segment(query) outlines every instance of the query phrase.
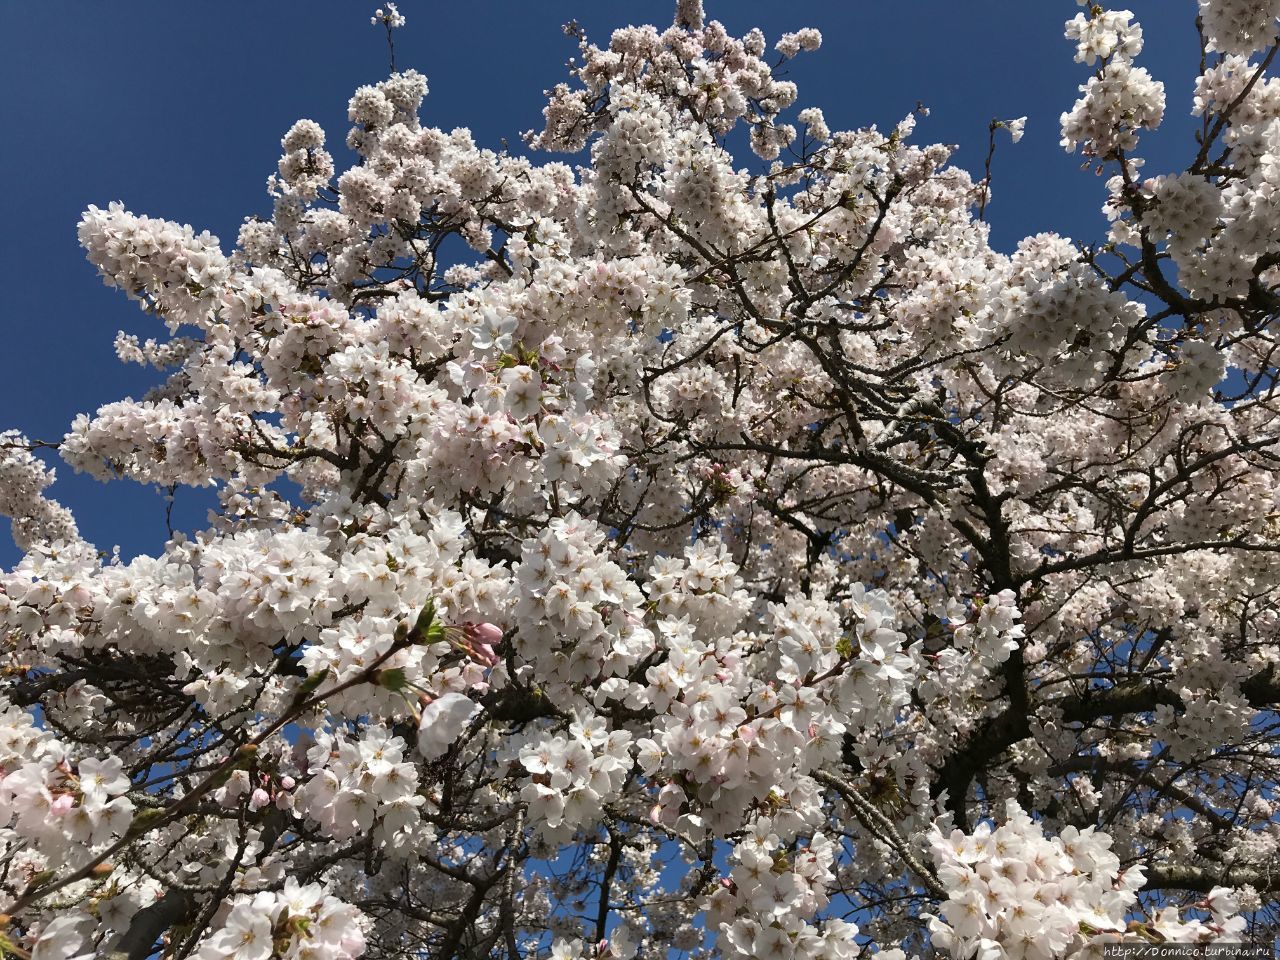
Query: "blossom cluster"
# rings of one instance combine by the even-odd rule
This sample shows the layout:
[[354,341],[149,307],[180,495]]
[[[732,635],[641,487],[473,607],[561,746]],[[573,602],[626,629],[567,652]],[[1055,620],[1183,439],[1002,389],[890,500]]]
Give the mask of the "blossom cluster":
[[712,895],[707,917],[727,943],[726,956],[770,960],[851,960],[862,952],[857,940],[858,926],[834,916],[817,925],[810,921],[828,901],[827,887],[835,878],[832,868],[835,857],[832,841],[818,833],[805,846],[790,850],[785,848],[767,816],[756,821],[744,839],[733,846],[732,867],[720,888]]
[[404,852],[411,837],[398,836],[403,831],[421,827],[417,810],[425,801],[418,791],[418,774],[415,765],[405,760],[405,741],[378,727],[369,727],[358,740],[319,734],[307,754],[315,774],[297,792],[297,810],[320,825],[326,834],[338,840],[349,840],[358,835],[371,833],[377,823],[379,837],[389,850]]
[[66,508],[44,496],[43,491],[55,481],[55,473],[31,454],[28,440],[16,431],[0,431],[0,516],[11,517],[13,539],[24,549],[38,542],[75,539],[78,534],[73,516]]
[[345,960],[362,956],[365,946],[361,928],[365,920],[355,908],[326,894],[319,884],[300,884],[290,878],[279,892],[262,892],[253,896],[241,895],[230,901],[216,932],[202,945],[198,954],[201,960],[304,960]]
[[1199,0],[1199,12],[1209,44],[1210,49],[1224,53],[1248,56],[1273,44],[1280,35],[1280,26],[1276,23],[1280,16],[1280,4],[1272,0]]
[[[789,59],[821,47],[818,30],[734,36],[695,0],[680,0],[670,27],[624,27],[601,47],[570,26],[581,51],[529,144],[575,157],[524,156],[420,119],[428,81],[411,69],[357,89],[348,103],[345,170],[320,124],[303,118],[283,133],[264,216],[247,219],[234,244],[111,204],[85,212],[79,238],[94,269],[157,317],[169,335],[116,337],[116,355],[155,376],[154,389],[77,416],[56,451],[73,468],[106,479],[211,490],[209,522],[136,557],[97,549],[47,492],[54,475],[22,433],[0,433],[0,502],[25,555],[0,577],[0,946],[43,957],[169,951],[207,958],[477,955],[625,960],[666,950],[777,960],[899,959],[937,948],[965,960],[1058,960],[1128,938],[1202,941],[1266,933],[1279,845],[1274,709],[1280,702],[1280,486],[1275,321],[1279,308],[1280,85],[1259,53],[1276,39],[1273,3],[1201,0],[1206,59],[1194,85],[1203,138],[1184,170],[1149,171],[1136,151],[1165,113],[1164,87],[1137,64],[1147,38],[1131,13],[1089,4],[1065,29],[1090,77],[1062,124],[1063,143],[1106,174],[1106,242],[1089,245],[1047,231],[995,250],[985,219],[994,184],[952,166],[949,146],[914,142],[924,109],[886,129],[837,130],[784,74]],[[1021,119],[992,121],[990,135],[1021,140]],[[404,18],[388,3],[373,18],[390,33]]]
[[519,752],[519,763],[530,776],[530,781],[521,791],[531,817],[545,826],[544,837],[568,839],[574,830],[593,821],[607,802],[615,796],[622,786],[630,769],[630,734],[625,731],[608,731],[603,718],[589,717],[570,724],[567,733],[525,745]]
[[928,920],[933,943],[957,958],[979,957],[987,960],[1046,960],[1051,957],[1102,956],[1105,945],[1121,943],[1136,933],[1148,942],[1238,942],[1246,924],[1227,888],[1215,888],[1206,899],[1208,919],[1183,918],[1175,907],[1163,909],[1147,921],[1131,919],[1144,878],[1141,865],[1122,870],[1109,835],[1091,826],[1083,830],[1067,826],[1056,836],[1046,836],[1041,827],[1011,799],[999,826],[984,821],[971,833],[953,829],[948,836],[935,827],[929,844],[933,861],[948,895],[938,915]]
[[[133,787],[119,756],[79,756],[48,731],[40,728],[28,712],[0,697],[0,852],[12,869],[31,883],[64,865],[82,867],[129,832],[136,808],[127,795]],[[53,918],[31,934],[34,956],[66,957],[77,952],[92,918],[81,908]],[[137,898],[154,899],[157,890],[135,883],[120,883],[119,896],[103,904],[101,918],[108,928],[126,929],[129,915],[137,908]],[[109,875],[116,872],[108,865],[103,872]]]

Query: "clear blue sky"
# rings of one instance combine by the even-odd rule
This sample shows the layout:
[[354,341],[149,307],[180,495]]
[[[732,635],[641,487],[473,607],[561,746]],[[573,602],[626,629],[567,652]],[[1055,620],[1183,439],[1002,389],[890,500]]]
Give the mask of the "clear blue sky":
[[[158,338],[164,329],[100,283],[76,244],[76,223],[85,206],[121,199],[132,211],[186,222],[219,235],[228,250],[245,215],[270,213],[264,186],[278,159],[280,136],[301,116],[319,121],[336,145],[346,136],[346,102],[355,87],[386,75],[385,36],[368,23],[376,0],[237,2],[64,0],[38,6],[10,1],[0,5],[0,79],[6,148],[0,155],[4,225],[0,264],[5,350],[0,355],[0,429],[14,427],[41,439],[59,439],[76,414],[148,388],[148,372],[119,364],[111,347],[117,329]],[[917,127],[916,141],[960,144],[954,161],[980,175],[990,118],[1031,117],[1023,143],[998,145],[991,221],[997,248],[1009,249],[1025,234],[1051,230],[1089,241],[1101,237],[1103,184],[1058,147],[1058,115],[1070,106],[1087,74],[1062,36],[1062,24],[1079,10],[1074,0],[788,0],[707,0],[708,13],[737,34],[758,25],[773,42],[781,32],[814,25],[824,32],[823,49],[795,60],[788,75],[800,84],[801,104],[821,106],[833,128],[894,124],[922,100],[933,112]],[[575,17],[600,45],[618,27],[633,22],[670,23],[674,0],[468,0],[401,0],[410,24],[397,33],[397,65],[426,73],[432,90],[423,109],[426,124],[469,127],[482,145],[520,147],[519,133],[541,124],[542,91],[565,77],[564,62],[577,52],[559,26]],[[1197,62],[1193,0],[1128,0],[1145,28],[1148,47],[1140,62],[1166,83],[1170,107],[1163,130],[1146,140],[1150,174],[1183,165],[1192,149],[1191,88]],[[122,481],[104,485],[62,466],[52,494],[75,510],[83,534],[105,551],[118,544],[126,556],[159,550],[165,538],[163,500],[155,491]],[[188,528],[202,524],[204,507],[180,491],[176,518]],[[6,536],[0,537],[0,564],[12,564],[18,554]]]

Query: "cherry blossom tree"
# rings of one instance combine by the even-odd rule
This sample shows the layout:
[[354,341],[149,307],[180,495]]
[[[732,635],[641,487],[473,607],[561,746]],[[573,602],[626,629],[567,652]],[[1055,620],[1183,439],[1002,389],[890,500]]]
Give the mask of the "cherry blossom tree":
[[[913,116],[889,130],[834,131],[777,68],[821,43],[817,31],[733,37],[694,0],[680,0],[672,27],[627,27],[598,47],[571,26],[581,53],[521,156],[418,122],[427,80],[410,68],[354,92],[342,173],[318,124],[301,119],[284,136],[269,218],[248,218],[229,252],[211,235],[109,206],[84,213],[79,239],[100,275],[164,324],[156,339],[117,338],[119,358],[166,371],[154,391],[77,418],[56,452],[93,476],[217,491],[210,525],[127,562],[84,542],[69,511],[43,494],[54,476],[22,433],[0,434],[0,504],[25,557],[0,577],[0,951],[18,957],[343,958],[347,957],[844,960],[860,955],[1042,960],[1092,954],[1110,943],[1273,939],[1280,896],[1280,608],[1280,339],[1280,79],[1275,78],[1278,0],[1197,0],[1204,55],[1191,108],[1203,125],[1180,170],[1148,172],[1138,151],[1167,108],[1163,86],[1140,65],[1143,32],[1127,11],[1085,7],[1065,28],[1086,82],[1061,121],[1062,143],[1105,174],[1109,234],[1092,243],[1044,233],[997,253],[983,218],[994,184],[949,165],[949,148],[912,143]],[[390,3],[373,17],[390,42],[405,20]],[[993,141],[1022,136],[1022,118],[992,122]]]

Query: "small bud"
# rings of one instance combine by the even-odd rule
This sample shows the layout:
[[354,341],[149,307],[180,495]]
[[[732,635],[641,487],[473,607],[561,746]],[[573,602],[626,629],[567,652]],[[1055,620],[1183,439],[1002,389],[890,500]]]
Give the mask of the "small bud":
[[147,808],[139,812],[132,820],[128,833],[134,835],[146,832],[154,824],[165,816],[166,812],[165,808]]
[[503,634],[501,628],[491,622],[469,623],[464,626],[464,631],[469,639],[491,647],[496,647],[502,642]]
[[55,875],[55,871],[51,870],[44,870],[33,875],[28,886],[28,890],[34,890],[45,885],[51,881]]
[[321,670],[307,677],[299,687],[295,695],[296,699],[300,701],[304,699],[317,689],[325,680],[328,676],[330,668],[326,667]]
[[377,685],[393,692],[403,691],[408,685],[406,671],[402,668],[388,668],[378,671],[375,675],[375,681]]
[[428,635],[430,629],[435,619],[435,611],[434,600],[429,599],[420,613],[415,623],[414,632],[424,637]]

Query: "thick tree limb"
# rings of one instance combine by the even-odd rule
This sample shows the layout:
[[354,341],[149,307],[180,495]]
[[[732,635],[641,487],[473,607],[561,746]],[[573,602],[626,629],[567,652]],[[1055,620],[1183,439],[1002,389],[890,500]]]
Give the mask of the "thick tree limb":
[[127,931],[118,938],[104,953],[106,960],[146,960],[151,954],[158,938],[168,929],[182,922],[192,911],[196,904],[191,894],[186,891],[174,889],[167,892],[160,900],[136,912]]

